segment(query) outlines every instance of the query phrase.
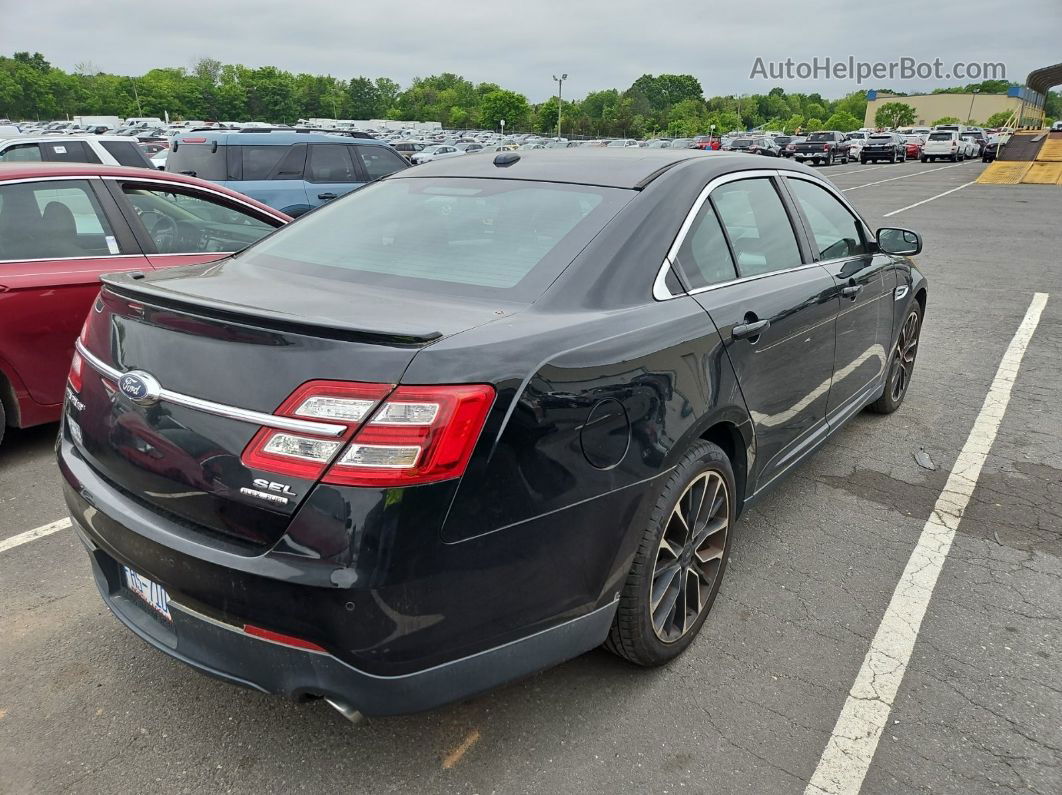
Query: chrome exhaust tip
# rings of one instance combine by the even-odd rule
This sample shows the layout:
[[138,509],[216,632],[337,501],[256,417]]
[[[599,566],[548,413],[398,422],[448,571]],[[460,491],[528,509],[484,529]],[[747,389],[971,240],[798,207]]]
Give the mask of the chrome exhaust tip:
[[361,724],[365,719],[364,715],[350,704],[328,697],[324,697],[324,700],[344,717],[353,724]]

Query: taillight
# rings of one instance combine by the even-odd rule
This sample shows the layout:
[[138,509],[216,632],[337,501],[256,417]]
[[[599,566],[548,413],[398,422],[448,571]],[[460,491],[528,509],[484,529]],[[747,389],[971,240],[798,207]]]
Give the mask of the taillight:
[[488,385],[457,385],[453,386],[400,386],[354,436],[350,444],[325,475],[324,483],[371,486],[402,486],[441,481],[463,474],[494,399],[494,389]]
[[275,415],[346,425],[346,431],[339,437],[261,427],[246,448],[241,459],[246,467],[308,479],[322,478],[332,484],[375,486],[402,486],[434,482],[462,475],[494,398],[494,389],[488,385],[412,386],[326,381],[312,381],[301,386],[277,408]]
[[326,652],[324,648],[316,644],[306,640],[270,630],[253,625],[245,624],[243,628],[244,633],[265,640],[294,648],[318,652]]
[[75,350],[71,363],[70,369],[68,375],[68,382],[74,391],[80,393],[83,385],[83,379],[82,375],[83,361],[79,353]]
[[392,389],[391,385],[318,380],[307,382],[295,390],[275,411],[276,415],[300,419],[317,420],[346,425],[346,430],[340,437],[320,436],[262,427],[255,435],[243,452],[242,461],[245,466],[300,478],[316,479],[349,439],[360,424]]
[[827,144],[823,144],[823,151],[828,151],[829,149],[829,145]]

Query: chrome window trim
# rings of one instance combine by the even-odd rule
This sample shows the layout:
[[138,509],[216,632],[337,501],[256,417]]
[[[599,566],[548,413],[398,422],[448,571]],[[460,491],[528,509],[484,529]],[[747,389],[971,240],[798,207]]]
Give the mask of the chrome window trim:
[[667,290],[665,282],[667,268],[677,262],[677,254],[698,214],[714,189],[724,184],[750,178],[777,177],[786,173],[776,169],[750,169],[721,175],[710,181],[701,191],[687,215],[658,273],[653,286],[653,298],[658,301],[668,300],[687,295],[694,295],[725,287],[757,280],[770,276],[798,271],[819,266],[820,262],[804,263],[793,267],[735,279],[706,286],[676,295]]
[[[160,400],[218,416],[265,427],[319,436],[340,437],[347,431],[348,426],[330,423],[307,421],[273,415],[223,404],[194,397],[163,388],[158,395]],[[75,343],[75,348],[79,355],[98,372],[117,382],[123,372],[106,364],[89,352],[79,339]]]
[[[120,254],[90,255],[70,257],[52,257],[36,258],[14,259],[0,259],[0,264],[9,263],[18,263],[72,261],[133,258],[145,259],[147,255],[141,254]],[[56,275],[64,273],[74,273],[77,271],[69,271],[65,272],[56,272]],[[15,276],[30,275],[37,275],[34,273],[26,274],[14,274]]]

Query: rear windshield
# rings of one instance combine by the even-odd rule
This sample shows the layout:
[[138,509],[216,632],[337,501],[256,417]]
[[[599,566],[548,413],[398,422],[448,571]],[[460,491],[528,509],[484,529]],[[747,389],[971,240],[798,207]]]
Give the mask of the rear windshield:
[[492,297],[525,302],[536,298],[617,211],[635,194],[631,191],[586,186],[489,179],[414,178],[385,180],[360,190],[322,208],[238,255],[245,267],[275,270],[278,279],[289,278],[292,272],[346,282],[476,297]]
[[941,132],[936,132],[929,135],[929,140],[936,141],[950,141],[953,137],[953,133]]
[[876,140],[889,141],[891,140],[891,136],[887,134],[874,134],[869,137],[869,140]]
[[150,169],[151,165],[140,148],[132,142],[118,141],[100,141],[104,149],[114,157],[120,165],[146,168]]
[[226,159],[226,147],[218,146],[214,152],[214,143],[198,143],[194,144],[184,143],[178,140],[176,150],[172,150],[167,159],[166,170],[172,172],[186,174],[203,179],[217,181],[223,181],[227,179]]
[[819,141],[830,141],[834,140],[834,135],[830,132],[816,132],[809,135],[807,140],[812,142]]

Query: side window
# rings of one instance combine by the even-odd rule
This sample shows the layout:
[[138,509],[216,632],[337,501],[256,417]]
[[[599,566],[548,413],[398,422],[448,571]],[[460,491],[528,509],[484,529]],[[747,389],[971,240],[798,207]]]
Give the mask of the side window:
[[743,277],[758,275],[799,266],[802,261],[795,234],[784,206],[770,178],[750,178],[724,184],[712,191],[711,198],[733,247],[739,275]]
[[126,166],[146,168],[152,167],[141,149],[135,143],[120,141],[100,141],[101,146],[121,165]]
[[38,143],[30,144],[19,144],[6,148],[0,155],[0,161],[7,162],[28,162],[26,161],[38,162],[42,160],[42,157]]
[[679,264],[692,288],[695,289],[735,279],[737,274],[727,241],[717,216],[710,202],[705,202],[678,251]]
[[286,148],[286,154],[271,177],[278,180],[303,180],[307,146],[303,144],[296,144]]
[[100,159],[84,141],[67,141],[59,140],[54,143],[50,142],[40,144],[45,161],[61,162],[100,163]]
[[239,209],[209,195],[188,191],[175,191],[159,188],[125,184],[122,189],[159,254],[226,252],[239,251],[267,234],[280,224],[250,210]]
[[352,183],[360,181],[357,176],[353,163],[348,150],[352,147],[341,144],[311,144],[309,148],[309,161],[307,169],[307,179],[312,182],[329,183]]
[[119,248],[110,226],[88,182],[81,180],[15,184],[0,187],[0,259],[39,259],[105,256],[119,254]]
[[839,200],[819,185],[801,179],[787,178],[787,184],[809,223],[818,258],[825,260],[867,254],[867,247],[861,224]]
[[364,145],[352,147],[364,164],[367,176],[370,181],[383,177],[407,167],[408,163],[400,156],[382,146],[373,146]]
[[288,151],[287,147],[272,145],[247,145],[238,147],[242,157],[242,180],[267,180],[275,168],[281,161]]

